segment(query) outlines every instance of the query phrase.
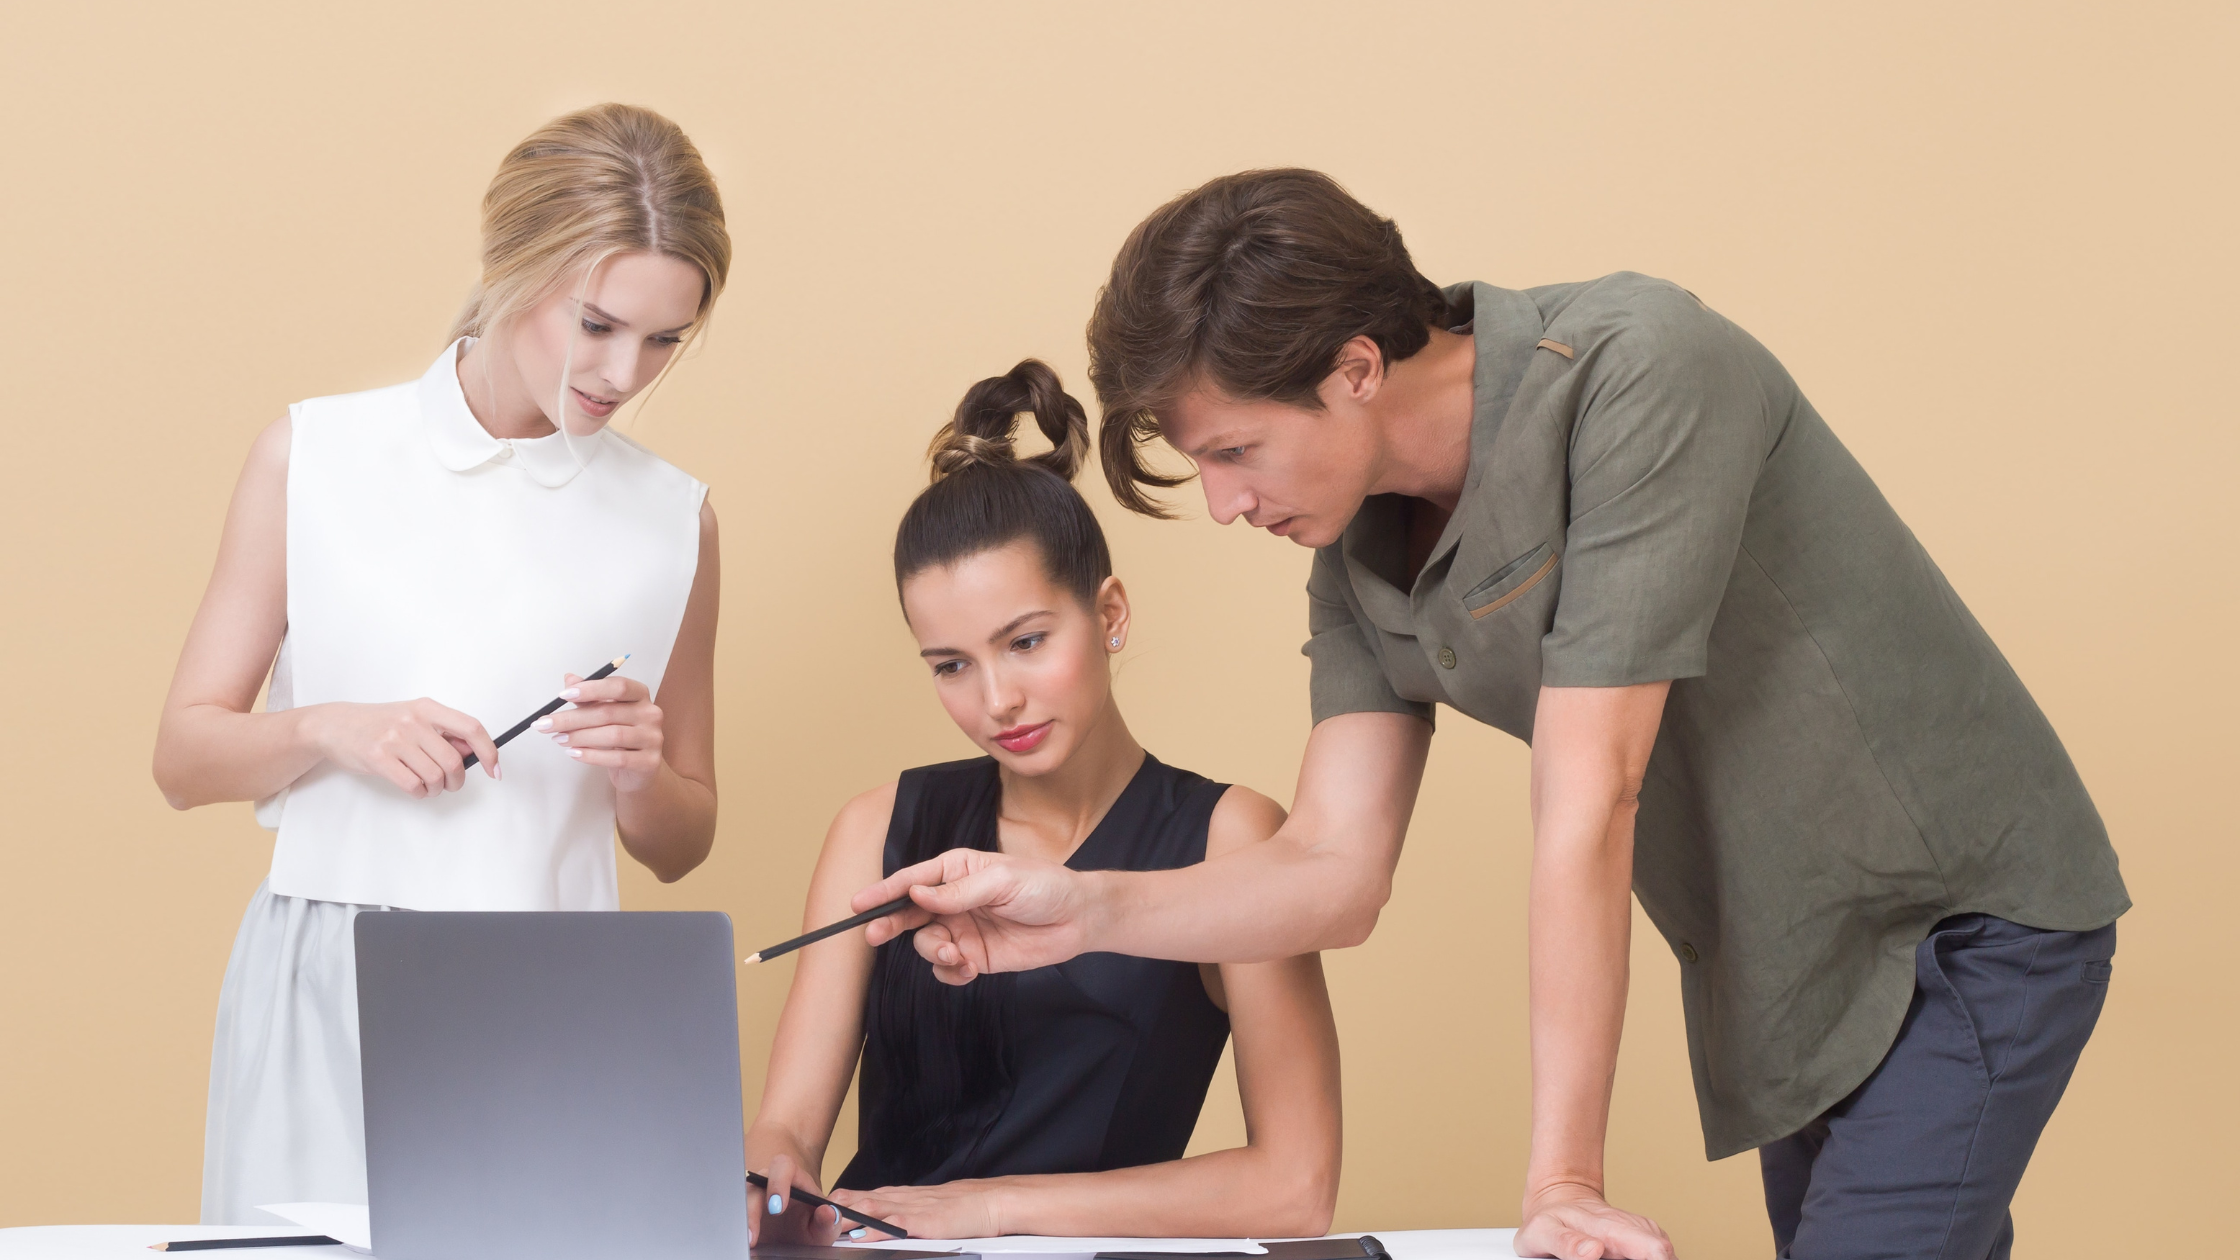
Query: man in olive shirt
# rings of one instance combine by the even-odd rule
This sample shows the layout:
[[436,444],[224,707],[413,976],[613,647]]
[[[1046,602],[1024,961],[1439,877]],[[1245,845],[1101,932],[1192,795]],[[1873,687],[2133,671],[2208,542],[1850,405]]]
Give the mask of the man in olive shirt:
[[1156,212],[1124,246],[1090,329],[1107,475],[1123,505],[1160,515],[1142,487],[1177,484],[1142,465],[1142,447],[1161,439],[1194,461],[1215,519],[1246,521],[1318,549],[1308,590],[1314,722],[1291,820],[1268,845],[1182,871],[1116,876],[967,851],[903,872],[856,900],[864,908],[916,885],[921,910],[882,922],[874,940],[930,919],[917,945],[953,981],[1100,949],[1218,963],[1357,943],[1387,894],[1439,702],[1532,742],[1534,857],[1530,902],[1534,1124],[1520,1250],[1577,1257],[1670,1255],[1661,1230],[1603,1199],[1602,1146],[1625,998],[1631,887],[1677,957],[1707,1155],[1757,1149],[1782,1255],[2004,1257],[2012,1246],[2007,1204],[2100,1011],[2125,893],[2103,825],[2058,739],[2007,663],[1876,488],[1762,345],[1675,285],[1631,274],[1517,292],[1477,283],[1440,290],[1416,272],[1394,228],[1314,172],[1270,170],[1217,180]]

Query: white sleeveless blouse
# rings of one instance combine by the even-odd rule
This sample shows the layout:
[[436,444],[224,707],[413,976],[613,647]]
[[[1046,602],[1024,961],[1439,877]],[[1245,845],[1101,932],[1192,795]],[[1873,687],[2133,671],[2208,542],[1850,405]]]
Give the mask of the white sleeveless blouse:
[[[455,366],[465,341],[453,344],[418,382],[294,404],[287,475],[287,630],[270,685],[268,708],[429,698],[480,719],[493,737],[558,694],[564,671],[585,674],[618,655],[632,654],[622,672],[658,692],[697,568],[703,484],[607,428],[567,449],[563,438],[493,439],[468,410]],[[259,820],[278,830],[269,887],[284,896],[425,910],[592,910],[617,908],[613,792],[605,770],[576,763],[546,737],[530,731],[501,751],[502,781],[470,769],[463,790],[417,801],[381,777],[351,774],[324,762],[257,807]]]

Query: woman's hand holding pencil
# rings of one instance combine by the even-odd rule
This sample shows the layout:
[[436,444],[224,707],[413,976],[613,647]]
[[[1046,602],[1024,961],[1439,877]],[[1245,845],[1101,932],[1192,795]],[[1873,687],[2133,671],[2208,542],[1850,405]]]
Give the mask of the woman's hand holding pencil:
[[644,682],[627,676],[583,677],[567,674],[559,698],[573,705],[537,718],[530,729],[548,736],[574,759],[607,770],[616,792],[635,792],[651,785],[663,766],[664,714]]
[[768,1175],[748,1172],[750,1245],[785,1242],[830,1246],[842,1238],[858,1240],[877,1234],[898,1239],[909,1236],[903,1228],[817,1195],[814,1183],[795,1156],[782,1152],[770,1155]]
[[490,778],[499,778],[497,746],[479,720],[424,697],[412,700],[377,704],[337,702],[308,706],[300,711],[301,733],[325,760],[348,772],[382,777],[416,799],[463,788],[466,769],[479,760]]
[[610,676],[629,658],[626,654],[603,665],[587,676],[565,675],[561,692],[553,700],[493,739],[479,720],[428,698],[377,704],[333,702],[297,710],[300,735],[324,759],[348,772],[383,777],[417,799],[463,788],[466,770],[480,764],[490,779],[503,778],[498,765],[499,747],[531,728],[550,735],[576,759],[608,769],[618,791],[633,791],[650,783],[662,767],[662,713],[641,681]]

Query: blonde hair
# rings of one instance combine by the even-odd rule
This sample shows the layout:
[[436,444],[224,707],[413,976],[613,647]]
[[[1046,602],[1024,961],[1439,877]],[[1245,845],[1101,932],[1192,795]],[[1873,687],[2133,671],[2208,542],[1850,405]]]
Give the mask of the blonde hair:
[[482,209],[482,276],[455,322],[449,339],[483,336],[526,311],[572,275],[583,285],[599,264],[616,253],[646,252],[673,257],[696,266],[704,277],[704,289],[687,342],[698,336],[727,276],[731,246],[715,181],[698,151],[675,122],[642,107],[607,102],[552,119],[521,142],[503,159],[484,197]]

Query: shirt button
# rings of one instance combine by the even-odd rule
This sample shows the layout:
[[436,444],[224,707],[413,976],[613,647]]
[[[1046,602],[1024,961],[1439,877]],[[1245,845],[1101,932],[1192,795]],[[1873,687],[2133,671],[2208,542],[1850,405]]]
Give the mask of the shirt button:
[[1687,963],[1693,964],[1699,961],[1699,954],[1693,945],[1683,941],[1679,948],[1679,953],[1682,959]]
[[1442,647],[1437,654],[1438,663],[1443,667],[1450,670],[1456,668],[1457,658],[1451,647]]

